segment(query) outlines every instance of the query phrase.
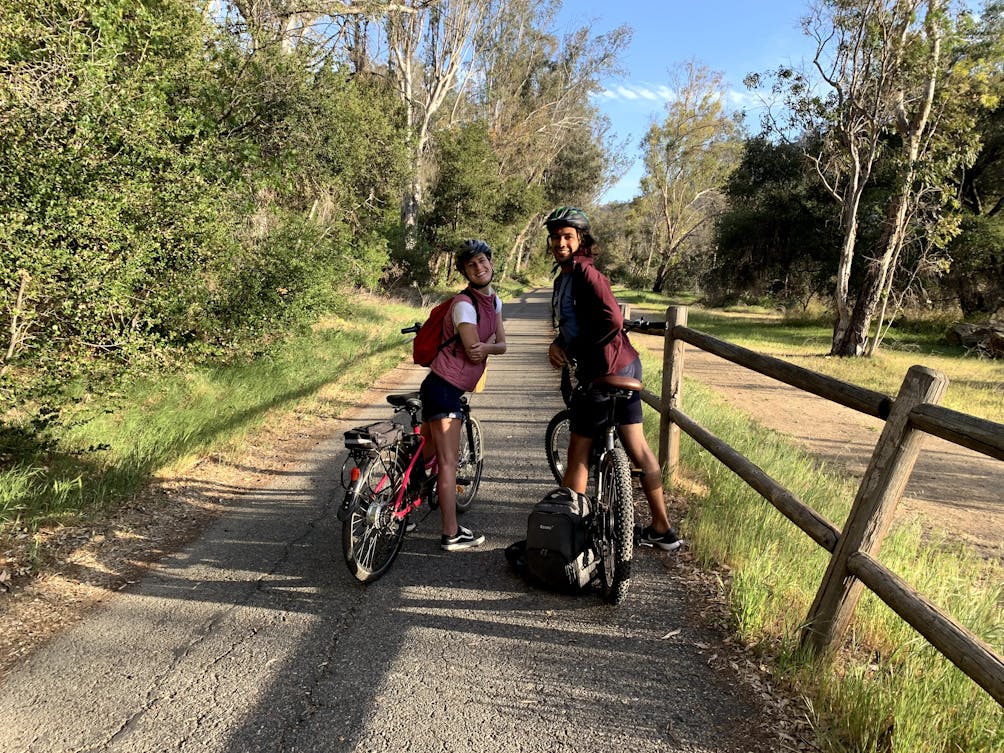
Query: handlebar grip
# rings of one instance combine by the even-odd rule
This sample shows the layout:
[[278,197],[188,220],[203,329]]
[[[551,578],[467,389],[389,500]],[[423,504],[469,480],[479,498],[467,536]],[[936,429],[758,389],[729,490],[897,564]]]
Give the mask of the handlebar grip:
[[400,329],[401,333],[404,334],[417,333],[421,327],[421,323],[417,322],[414,325]]
[[666,322],[651,322],[640,318],[635,320],[625,320],[623,327],[623,331],[628,332],[638,330],[644,333],[649,334],[665,332],[666,328]]

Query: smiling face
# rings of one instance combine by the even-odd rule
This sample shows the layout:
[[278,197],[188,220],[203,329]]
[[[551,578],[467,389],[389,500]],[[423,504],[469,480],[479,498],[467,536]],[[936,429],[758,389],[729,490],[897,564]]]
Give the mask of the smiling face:
[[463,265],[463,270],[464,274],[471,284],[477,288],[486,286],[490,284],[493,276],[493,268],[492,261],[484,253],[479,253],[466,261]]
[[548,242],[549,248],[556,261],[561,265],[571,259],[580,246],[580,237],[577,229],[570,226],[566,226],[553,230],[548,237]]

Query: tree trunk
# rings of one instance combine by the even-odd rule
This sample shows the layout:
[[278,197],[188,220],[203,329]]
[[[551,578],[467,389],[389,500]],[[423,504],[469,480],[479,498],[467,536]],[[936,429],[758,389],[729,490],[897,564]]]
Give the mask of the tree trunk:
[[872,320],[880,304],[889,279],[895,273],[891,263],[897,258],[905,235],[906,217],[909,205],[913,175],[912,169],[903,179],[903,186],[893,203],[888,207],[885,226],[879,245],[881,252],[869,265],[860,291],[855,302],[847,328],[839,341],[834,341],[833,355],[846,356],[860,356],[866,351],[868,335]]
[[652,291],[654,293],[662,293],[665,284],[668,271],[668,263],[664,258],[658,266],[653,284]]
[[862,191],[860,184],[860,170],[854,170],[849,181],[842,207],[841,225],[843,229],[843,236],[834,295],[834,302],[837,315],[830,351],[831,355],[844,355],[840,352],[851,325],[851,309],[849,301],[849,281],[855,250],[858,223],[857,216]]

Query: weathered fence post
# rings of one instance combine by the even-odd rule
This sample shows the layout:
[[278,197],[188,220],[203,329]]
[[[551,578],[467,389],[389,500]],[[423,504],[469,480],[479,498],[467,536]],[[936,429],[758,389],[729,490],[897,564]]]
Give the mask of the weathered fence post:
[[907,373],[862,480],[851,509],[807,618],[801,643],[819,655],[841,640],[848,626],[863,586],[847,569],[848,558],[858,552],[876,557],[917,458],[924,433],[910,427],[909,416],[912,408],[924,403],[938,404],[947,386],[947,376],[926,367],[912,366]]
[[680,428],[671,418],[671,409],[680,409],[682,381],[684,342],[674,337],[673,331],[676,326],[687,327],[688,313],[687,307],[670,306],[667,310],[661,392],[660,426],[659,439],[659,462],[664,478],[671,482],[675,480],[679,460]]

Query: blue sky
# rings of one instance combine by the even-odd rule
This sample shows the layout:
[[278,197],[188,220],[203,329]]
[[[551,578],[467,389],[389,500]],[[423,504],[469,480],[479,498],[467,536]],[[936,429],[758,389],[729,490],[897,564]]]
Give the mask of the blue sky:
[[[723,75],[737,101],[750,95],[741,83],[747,73],[767,71],[782,64],[798,64],[811,58],[812,44],[799,27],[799,19],[808,12],[809,0],[614,0],[566,0],[556,22],[560,33],[588,23],[596,35],[626,24],[633,29],[632,39],[621,61],[626,74],[601,82],[607,90],[594,100],[611,122],[618,141],[628,139],[634,165],[624,177],[602,197],[602,201],[625,201],[636,195],[643,170],[638,145],[650,123],[664,119],[670,69],[690,59]],[[747,104],[748,118],[755,127],[758,117]]]

